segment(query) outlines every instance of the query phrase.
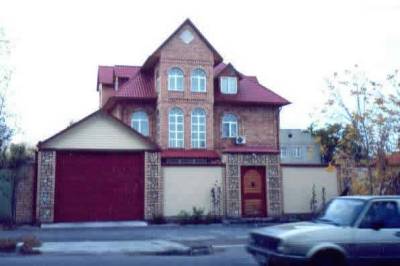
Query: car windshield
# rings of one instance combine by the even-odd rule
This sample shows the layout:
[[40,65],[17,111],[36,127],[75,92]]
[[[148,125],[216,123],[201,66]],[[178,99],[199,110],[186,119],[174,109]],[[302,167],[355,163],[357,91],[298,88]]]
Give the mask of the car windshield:
[[365,203],[365,200],[355,199],[335,199],[331,201],[321,213],[315,221],[316,222],[324,223],[328,223],[340,226],[348,226],[353,223],[360,213]]

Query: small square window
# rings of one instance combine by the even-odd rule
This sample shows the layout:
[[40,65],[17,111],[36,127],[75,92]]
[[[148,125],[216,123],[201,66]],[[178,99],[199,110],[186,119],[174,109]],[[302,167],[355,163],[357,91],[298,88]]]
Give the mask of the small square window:
[[230,77],[226,76],[220,78],[220,83],[221,93],[228,94],[236,94],[237,92],[237,78],[235,77]]

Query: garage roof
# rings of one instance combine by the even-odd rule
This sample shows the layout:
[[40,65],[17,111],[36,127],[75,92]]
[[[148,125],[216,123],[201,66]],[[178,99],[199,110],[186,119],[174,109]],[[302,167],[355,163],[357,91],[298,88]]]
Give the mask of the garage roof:
[[158,150],[158,146],[149,139],[123,123],[119,120],[108,114],[100,110],[93,113],[42,142],[39,142],[38,147],[40,149],[65,150],[97,150],[128,151],[151,150]]

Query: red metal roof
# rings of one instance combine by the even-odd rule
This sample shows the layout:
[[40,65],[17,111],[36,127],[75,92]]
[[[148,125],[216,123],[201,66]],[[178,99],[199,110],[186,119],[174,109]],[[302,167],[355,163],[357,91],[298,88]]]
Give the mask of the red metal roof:
[[247,146],[243,145],[245,146],[234,146],[227,148],[226,148],[222,151],[225,153],[280,153],[280,151],[278,149],[266,146]]
[[123,78],[132,78],[139,72],[140,68],[140,66],[114,66],[114,70],[115,76]]
[[157,97],[155,91],[153,79],[153,76],[139,72],[138,74],[122,85],[121,85],[116,94],[116,97],[120,97],[137,98],[141,99],[145,98],[150,99],[148,98],[153,98],[155,99]]
[[[121,85],[115,96],[117,97],[140,98],[146,99],[151,98],[157,98],[154,86],[153,75],[142,72],[140,67],[136,66],[99,66],[98,75],[98,82],[109,85],[113,84],[115,76],[129,79]],[[215,91],[215,103],[240,103],[244,104],[248,103],[255,104],[265,104],[282,106],[290,103],[290,102],[258,83],[256,76],[246,76],[239,73],[238,94],[222,94],[218,88]],[[220,63],[214,69],[214,75],[218,75],[227,65],[223,63]]]
[[243,78],[239,80],[238,89],[237,94],[222,94],[219,89],[215,89],[215,95],[214,99],[216,103],[246,103],[263,104],[283,106],[291,103],[282,97],[263,86],[256,81],[255,82],[255,77],[248,77],[244,76]]
[[212,159],[219,159],[220,157],[218,153],[216,151],[212,150],[202,150],[192,149],[188,150],[180,149],[166,149],[168,150],[163,150],[161,153],[161,157],[164,158],[191,158]]
[[99,66],[98,69],[98,83],[107,84],[113,84],[114,80],[114,67],[110,66]]

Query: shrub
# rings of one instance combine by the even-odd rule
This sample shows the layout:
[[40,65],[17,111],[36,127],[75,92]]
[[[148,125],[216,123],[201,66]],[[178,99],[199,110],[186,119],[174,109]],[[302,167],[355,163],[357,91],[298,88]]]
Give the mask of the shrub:
[[192,223],[197,224],[198,224],[202,223],[204,215],[204,209],[195,207],[194,208],[193,206],[192,211],[193,212],[191,218]]
[[17,244],[17,241],[13,239],[0,239],[0,252],[15,252]]
[[166,222],[166,220],[164,216],[162,215],[155,215],[149,222],[152,224],[165,224]]
[[182,224],[186,224],[190,223],[190,218],[191,216],[187,211],[181,210],[177,216],[178,223]]
[[32,255],[36,254],[40,254],[41,253],[37,250],[35,250],[32,248],[41,246],[41,241],[34,236],[23,236],[22,239],[23,244],[20,249],[20,252],[23,254],[32,254]]
[[215,215],[210,212],[205,216],[204,223],[207,224],[216,223],[220,223],[222,221],[221,217]]

